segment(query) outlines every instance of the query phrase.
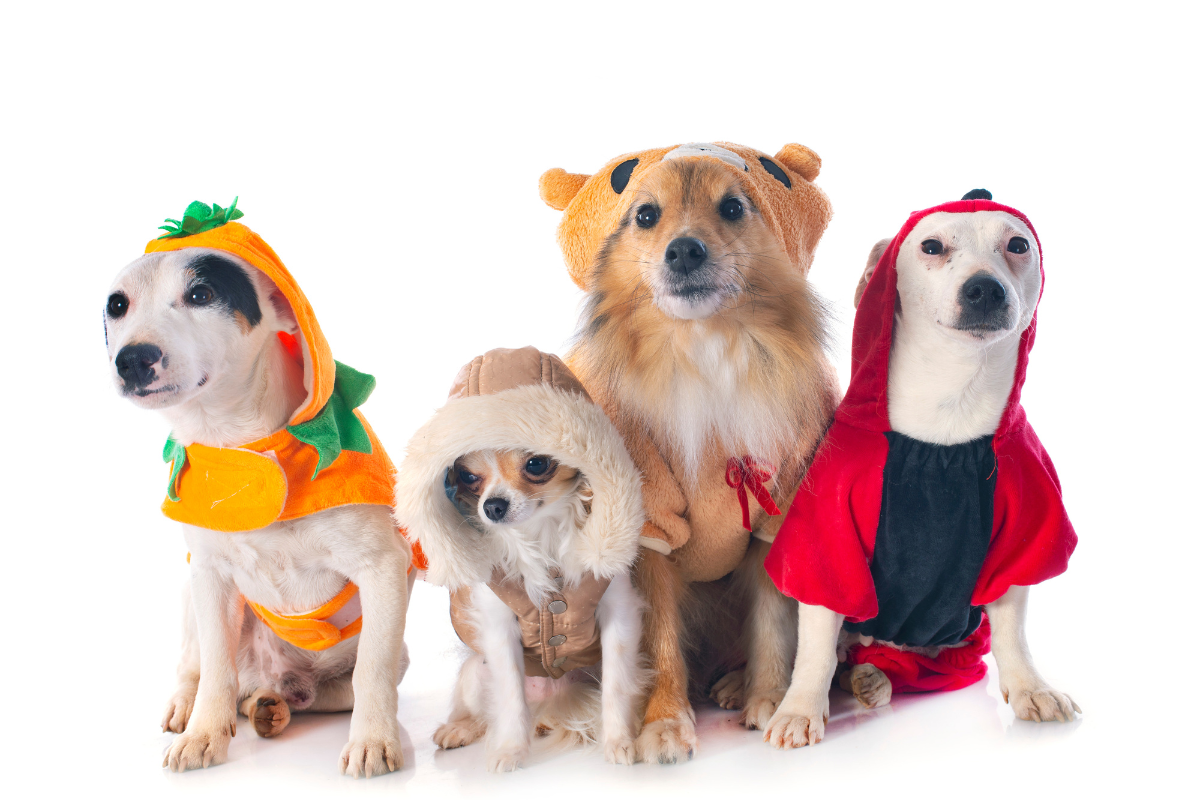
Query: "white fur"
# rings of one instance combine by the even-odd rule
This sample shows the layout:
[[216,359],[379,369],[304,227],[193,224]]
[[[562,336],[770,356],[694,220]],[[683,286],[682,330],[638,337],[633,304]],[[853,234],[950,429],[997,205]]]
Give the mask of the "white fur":
[[[995,433],[1012,389],[1020,337],[1032,320],[1041,289],[1040,256],[1034,235],[1022,221],[1002,211],[959,214],[939,212],[921,219],[901,245],[897,261],[898,297],[888,375],[889,421],[893,429],[914,439],[939,444],[957,444]],[[828,691],[836,666],[842,616],[824,607],[800,605],[799,646],[791,687],[768,726],[765,739],[777,747],[797,747],[820,742],[828,716]],[[1001,599],[986,607],[992,630],[992,648],[998,664],[1002,693],[1021,719],[1070,720],[1079,709],[1069,697],[1050,688],[1033,667],[1025,639],[1024,624],[1028,587],[1012,586]],[[983,270],[1003,284],[1010,307],[1006,327],[984,335],[955,329],[962,283]],[[943,258],[922,253],[922,241],[936,237],[947,248]],[[1012,236],[1022,236],[1029,241],[1029,252],[1020,255],[1007,252],[1006,245]],[[873,686],[881,704],[890,698],[890,683]],[[939,648],[921,648],[935,658]]]
[[[992,433],[998,424],[1012,387],[1021,334],[1031,322],[1041,286],[1037,241],[1024,222],[999,210],[966,214],[934,213],[921,220],[901,245],[897,261],[898,302],[889,367],[888,396],[889,420],[893,429],[910,437],[937,444],[959,444]],[[1001,281],[1011,308],[1006,329],[983,336],[958,330],[953,326],[960,312],[958,294],[964,282],[981,271]],[[950,253],[944,260],[921,253],[921,241],[937,237]],[[1006,245],[1013,235],[1027,238],[1030,248],[1023,256],[1006,252]]]
[[[182,733],[170,746],[163,765],[178,771],[222,762],[235,729],[238,700],[268,689],[284,697],[294,709],[352,710],[350,738],[339,759],[343,773],[369,776],[402,766],[396,688],[408,663],[403,638],[410,579],[405,577],[411,558],[407,543],[397,534],[388,509],[382,506],[343,506],[255,531],[231,534],[185,525],[184,533],[191,556],[191,579],[185,598],[184,652],[178,689],[168,705],[163,727]],[[218,447],[244,444],[279,430],[305,398],[310,381],[281,348],[276,332],[297,330],[290,308],[263,274],[231,254],[220,254],[243,267],[255,286],[263,319],[252,329],[213,309],[190,309],[181,299],[193,280],[185,265],[203,250],[187,249],[140,258],[123,271],[112,288],[129,296],[130,310],[119,320],[106,320],[110,361],[125,343],[155,343],[170,360],[147,389],[167,389],[144,397],[128,396],[141,407],[158,409],[168,418],[177,441]],[[359,587],[363,618],[361,635],[321,652],[306,651],[279,640],[244,608],[244,597],[282,614],[304,613],[320,606],[340,591],[348,578]]]
[[[645,389],[635,374],[626,374],[618,387],[622,407],[629,408],[652,430],[663,433],[672,452],[681,462],[679,480],[694,483],[701,472],[702,461],[715,445],[724,449],[723,457],[752,456],[758,460],[777,465],[789,454],[782,451],[783,443],[795,442],[799,437],[798,421],[792,406],[773,397],[744,390],[757,346],[744,331],[731,344],[725,335],[697,322],[676,335],[674,346],[680,354],[664,353],[663,358],[677,365],[664,401],[661,392]],[[798,385],[796,391],[802,394],[807,388]]]

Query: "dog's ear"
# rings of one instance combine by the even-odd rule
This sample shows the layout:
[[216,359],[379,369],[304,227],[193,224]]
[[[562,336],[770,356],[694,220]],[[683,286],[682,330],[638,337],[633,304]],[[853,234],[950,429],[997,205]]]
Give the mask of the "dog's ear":
[[800,144],[788,143],[775,156],[775,160],[784,164],[787,168],[807,181],[812,182],[818,177],[822,163],[820,157],[812,150]]
[[863,294],[871,278],[880,259],[890,243],[891,239],[882,239],[873,246],[870,252],[865,269],[861,276],[855,291],[854,300],[854,307],[857,308],[861,300]]
[[270,303],[274,310],[277,318],[279,330],[295,335],[300,334],[300,329],[291,305],[278,289],[272,289],[269,296]]
[[563,211],[591,176],[567,173],[562,168],[553,168],[543,173],[539,180],[539,191],[541,198],[547,205],[556,210]]

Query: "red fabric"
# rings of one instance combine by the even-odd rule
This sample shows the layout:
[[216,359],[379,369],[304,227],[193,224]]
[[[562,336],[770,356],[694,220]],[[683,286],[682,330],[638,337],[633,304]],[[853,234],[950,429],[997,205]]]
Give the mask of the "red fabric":
[[[919,220],[934,212],[1006,211],[1024,222],[1037,237],[1032,225],[1020,211],[989,201],[955,201],[912,214],[882,256],[857,308],[853,334],[851,383],[767,557],[764,567],[782,592],[806,604],[825,606],[857,622],[877,615],[878,605],[870,570],[881,503],[883,472],[888,450],[887,374],[897,293],[896,262],[900,247]],[[1013,387],[993,441],[998,473],[995,492],[992,541],[970,602],[980,606],[999,598],[1012,585],[1033,585],[1064,572],[1077,539],[1063,506],[1059,481],[1051,461],[1026,418],[1019,401],[1037,325],[1036,311],[1032,324],[1022,333]]]
[[985,614],[979,627],[960,646],[943,648],[935,658],[877,643],[853,646],[848,650],[847,663],[851,665],[870,664],[884,672],[891,682],[893,693],[904,693],[955,690],[974,684],[986,676],[987,667],[981,658],[990,651],[990,624]]
[[727,461],[726,482],[731,488],[735,488],[742,512],[744,530],[752,531],[747,489],[753,494],[756,500],[769,516],[777,516],[782,513],[775,503],[764,483],[772,478],[773,468],[768,465],[757,462],[750,456],[746,456],[741,459],[731,458]]

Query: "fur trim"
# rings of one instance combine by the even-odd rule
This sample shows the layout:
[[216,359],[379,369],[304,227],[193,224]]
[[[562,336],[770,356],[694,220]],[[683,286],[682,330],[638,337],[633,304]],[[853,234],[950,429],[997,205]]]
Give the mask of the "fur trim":
[[444,472],[463,454],[482,449],[523,449],[549,455],[584,474],[593,492],[591,511],[563,568],[567,576],[590,572],[601,578],[612,578],[627,571],[635,560],[644,516],[641,497],[641,476],[625,448],[622,438],[600,407],[580,396],[543,385],[528,385],[493,394],[451,400],[411,438],[397,476],[395,517],[411,541],[418,542],[430,562],[426,580],[453,589],[489,581],[495,560],[486,536],[468,524],[444,493]]

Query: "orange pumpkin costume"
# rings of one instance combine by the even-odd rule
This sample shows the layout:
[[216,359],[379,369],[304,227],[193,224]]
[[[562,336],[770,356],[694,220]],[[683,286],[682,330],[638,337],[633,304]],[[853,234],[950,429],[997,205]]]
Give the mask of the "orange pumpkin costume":
[[[307,397],[284,428],[258,440],[230,449],[197,444],[181,445],[169,437],[163,455],[171,470],[167,496],[161,508],[166,516],[181,523],[231,533],[259,530],[276,522],[292,520],[335,507],[353,504],[392,505],[394,494],[394,466],[358,408],[374,389],[375,379],[335,361],[308,300],[275,252],[251,229],[232,220],[241,216],[235,203],[227,210],[193,202],[176,230],[146,244],[146,254],[193,248],[213,249],[232,254],[264,273],[290,303],[300,335],[278,334],[286,348],[303,366]],[[339,594],[319,608],[302,615],[282,615],[254,603],[247,603],[260,619],[285,641],[308,650],[322,650],[359,633],[361,614],[346,620],[348,613],[358,608],[357,587],[349,580]],[[412,567],[426,568],[420,550],[414,550]]]

